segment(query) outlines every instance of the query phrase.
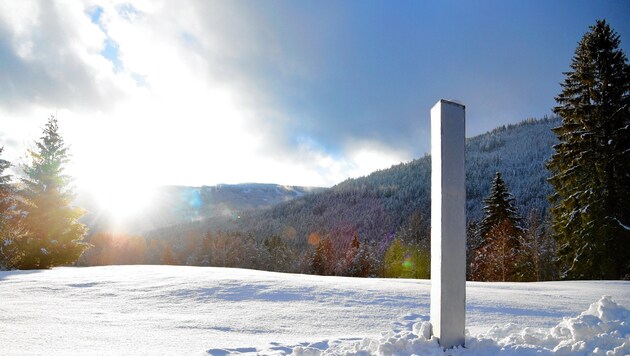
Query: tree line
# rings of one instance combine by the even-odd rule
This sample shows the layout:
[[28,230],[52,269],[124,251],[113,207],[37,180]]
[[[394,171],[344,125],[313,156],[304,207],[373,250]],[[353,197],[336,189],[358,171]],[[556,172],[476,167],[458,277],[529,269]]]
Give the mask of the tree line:
[[[260,238],[251,234],[210,228],[205,231],[190,231],[174,237],[156,237],[148,238],[110,233],[97,233],[89,240],[93,247],[84,253],[78,264],[86,266],[120,264],[168,264],[244,268],[282,272],[340,276],[402,278],[430,278],[430,221],[417,211],[412,213],[398,229],[382,239],[373,242],[361,238],[356,226],[350,222],[338,225],[327,233],[310,232],[306,246],[299,243],[295,229],[287,226],[281,234]],[[468,280],[493,281],[530,281],[553,280],[559,278],[559,270],[555,262],[557,247],[552,235],[549,222],[536,210],[532,210],[526,219],[521,218],[514,206],[514,200],[500,174],[496,173],[490,194],[485,200],[484,217],[479,223],[472,221],[467,229],[468,251]]]

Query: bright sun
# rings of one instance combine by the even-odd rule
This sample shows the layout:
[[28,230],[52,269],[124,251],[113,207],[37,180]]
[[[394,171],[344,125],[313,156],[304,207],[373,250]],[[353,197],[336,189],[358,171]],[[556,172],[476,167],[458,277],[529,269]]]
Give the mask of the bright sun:
[[112,184],[110,181],[109,184],[91,184],[85,188],[93,199],[99,214],[103,214],[109,218],[114,223],[122,223],[131,218],[138,217],[142,215],[150,207],[155,195],[155,189],[137,184],[133,184],[128,182],[123,182],[119,184]]
[[104,189],[96,194],[97,201],[101,209],[109,215],[116,221],[123,220],[127,218],[142,214],[145,209],[149,206],[153,194],[149,189],[145,189],[141,187],[133,187],[123,186],[112,187],[108,189]]

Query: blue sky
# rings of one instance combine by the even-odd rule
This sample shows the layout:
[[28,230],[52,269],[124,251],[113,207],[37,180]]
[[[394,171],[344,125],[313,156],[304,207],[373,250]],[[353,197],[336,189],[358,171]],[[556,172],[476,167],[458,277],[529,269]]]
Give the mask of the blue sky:
[[50,114],[57,113],[62,131],[74,154],[70,171],[80,184],[98,187],[113,180],[121,184],[178,184],[193,185],[250,182],[327,186],[429,153],[429,110],[441,98],[460,100],[467,108],[467,136],[479,134],[499,126],[549,114],[578,41],[596,19],[606,19],[620,35],[625,53],[630,47],[630,1],[262,1],[109,1],[87,0],[83,2],[0,1],[0,146],[6,146],[4,157],[18,163]]

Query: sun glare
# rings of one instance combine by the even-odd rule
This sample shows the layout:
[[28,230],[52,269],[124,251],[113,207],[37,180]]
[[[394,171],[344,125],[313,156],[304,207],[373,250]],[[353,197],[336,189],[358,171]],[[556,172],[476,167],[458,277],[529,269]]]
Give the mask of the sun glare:
[[121,219],[142,213],[142,210],[147,207],[151,198],[151,195],[149,191],[145,189],[121,189],[118,186],[118,189],[111,189],[111,191],[106,191],[99,197],[99,203],[105,211],[115,218]]
[[101,184],[97,185],[93,185],[89,188],[91,196],[94,198],[99,214],[103,214],[110,218],[113,223],[121,223],[130,218],[137,217],[143,214],[150,206],[155,194],[154,189],[148,187],[130,183],[122,183],[120,184],[111,184],[107,185]]

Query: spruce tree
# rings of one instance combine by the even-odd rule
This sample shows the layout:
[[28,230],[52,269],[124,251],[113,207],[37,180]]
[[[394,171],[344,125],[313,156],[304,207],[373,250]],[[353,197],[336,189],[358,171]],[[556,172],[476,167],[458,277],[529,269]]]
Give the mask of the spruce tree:
[[547,165],[553,176],[549,180],[556,192],[551,196],[554,236],[558,243],[558,251],[564,278],[581,279],[617,279],[630,277],[630,168],[630,68],[625,55],[620,48],[620,38],[605,21],[598,21],[583,37],[579,43],[571,64],[571,71],[566,71],[561,93],[555,98],[558,104],[553,111],[562,118],[562,124],[553,130],[559,140],[553,155]]
[[493,181],[490,194],[484,201],[484,216],[479,225],[478,234],[479,238],[478,245],[473,253],[470,269],[470,276],[474,280],[509,281],[520,280],[522,262],[519,260],[521,250],[520,239],[522,232],[520,225],[520,219],[514,206],[514,198],[509,192],[499,172],[497,172]]
[[23,187],[18,191],[19,201],[19,206],[23,216],[23,222],[26,232],[20,243],[23,256],[18,267],[22,269],[42,269],[74,263],[89,245],[82,241],[86,231],[86,226],[77,221],[83,214],[83,210],[72,206],[73,194],[70,184],[70,178],[63,173],[69,158],[68,149],[58,131],[57,119],[52,115],[46,124],[39,142],[35,143],[36,147],[29,151],[31,163],[22,167],[26,177],[21,179]]
[[514,206],[514,198],[508,191],[506,185],[501,176],[500,172],[497,172],[494,178],[489,196],[484,201],[484,209],[483,207],[484,216],[482,220],[479,224],[478,232],[482,240],[488,233],[491,229],[500,224],[505,220],[509,220],[511,225],[518,228],[521,219],[518,214]]

